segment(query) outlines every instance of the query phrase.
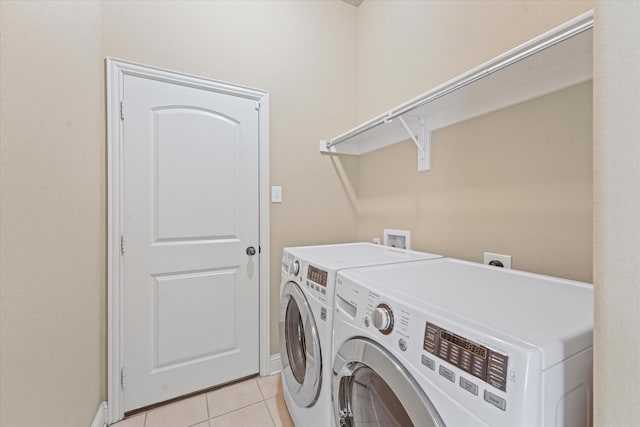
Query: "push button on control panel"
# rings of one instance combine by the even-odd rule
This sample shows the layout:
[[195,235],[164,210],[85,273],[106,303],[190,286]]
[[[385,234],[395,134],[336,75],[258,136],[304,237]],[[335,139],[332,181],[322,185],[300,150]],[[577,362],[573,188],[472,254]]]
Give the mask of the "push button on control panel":
[[478,394],[478,385],[477,385],[463,377],[460,377],[459,382],[460,387],[473,394],[477,396]]
[[506,400],[486,390],[484,392],[484,400],[489,403],[495,406],[503,411],[506,411]]
[[447,379],[452,382],[455,382],[455,373],[447,368],[441,365],[439,368],[439,374]]
[[422,355],[422,359],[421,360],[423,365],[427,366],[429,369],[434,370],[435,370],[435,361],[432,359],[424,355]]

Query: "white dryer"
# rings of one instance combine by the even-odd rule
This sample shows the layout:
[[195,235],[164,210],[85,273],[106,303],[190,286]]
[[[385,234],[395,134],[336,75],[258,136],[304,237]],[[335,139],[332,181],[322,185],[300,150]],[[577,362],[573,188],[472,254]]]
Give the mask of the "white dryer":
[[331,346],[335,281],[337,272],[342,269],[440,258],[439,255],[402,250],[366,243],[342,244],[286,248],[283,253],[280,316],[280,347],[282,366],[282,380],[284,397],[294,423],[299,426],[310,427],[328,427],[332,425],[331,388]]
[[432,261],[348,270],[338,273],[335,306],[332,383],[335,424],[341,426],[449,426],[532,427],[589,426],[592,422],[592,357],[593,289],[589,284],[493,267],[443,257]]

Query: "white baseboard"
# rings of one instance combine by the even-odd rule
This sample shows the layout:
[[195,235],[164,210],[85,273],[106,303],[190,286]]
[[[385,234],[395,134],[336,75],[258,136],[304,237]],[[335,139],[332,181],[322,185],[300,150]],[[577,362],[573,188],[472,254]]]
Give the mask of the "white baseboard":
[[91,427],[106,427],[107,425],[106,419],[107,409],[107,403],[108,402],[104,401],[100,403],[94,419],[90,426]]
[[281,358],[280,354],[273,354],[275,355],[271,355],[270,365],[270,369],[271,375],[273,375],[279,373],[282,369]]

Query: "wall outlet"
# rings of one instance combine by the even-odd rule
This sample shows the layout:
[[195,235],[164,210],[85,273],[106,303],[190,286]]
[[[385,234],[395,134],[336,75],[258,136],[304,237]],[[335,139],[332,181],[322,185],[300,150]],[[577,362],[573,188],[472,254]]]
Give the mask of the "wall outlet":
[[381,243],[380,238],[373,238],[372,241],[372,243],[379,245]]
[[512,260],[512,256],[494,253],[484,252],[484,264],[489,265],[493,265],[497,267],[503,267],[509,269],[511,269]]
[[384,229],[384,245],[387,246],[394,247],[402,249],[410,249],[410,231],[405,230],[389,229]]

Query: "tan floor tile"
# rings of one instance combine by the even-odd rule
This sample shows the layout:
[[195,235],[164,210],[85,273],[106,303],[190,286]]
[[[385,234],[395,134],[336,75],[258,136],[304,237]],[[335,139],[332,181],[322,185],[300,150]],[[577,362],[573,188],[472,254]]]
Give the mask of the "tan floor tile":
[[144,427],[145,420],[146,416],[146,413],[142,413],[128,418],[110,426],[113,427]]
[[210,427],[209,421],[205,421],[205,422],[197,424],[198,425],[191,426],[194,427]]
[[281,378],[280,374],[276,374],[276,375],[260,377],[256,379],[259,387],[264,399],[268,399],[277,395],[282,394]]
[[206,394],[209,412],[209,417],[212,418],[229,412],[234,411],[252,404],[262,401],[263,399],[255,379],[251,379],[239,383],[224,387],[220,389]]
[[210,420],[210,427],[236,427],[240,426],[245,427],[275,427],[269,412],[264,402],[260,402],[230,413],[225,414]]
[[199,395],[194,397],[180,401],[152,410],[147,413],[147,417],[145,427],[185,427],[192,426],[201,422],[206,421],[208,417],[206,400],[204,395]]
[[278,395],[265,401],[266,404],[276,427],[294,427],[294,425],[282,395]]

